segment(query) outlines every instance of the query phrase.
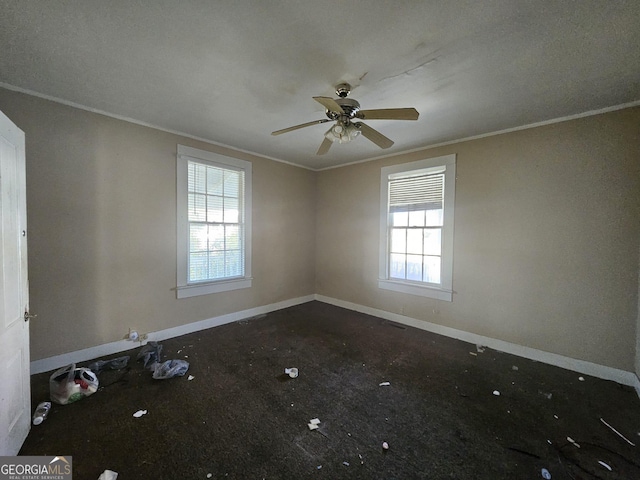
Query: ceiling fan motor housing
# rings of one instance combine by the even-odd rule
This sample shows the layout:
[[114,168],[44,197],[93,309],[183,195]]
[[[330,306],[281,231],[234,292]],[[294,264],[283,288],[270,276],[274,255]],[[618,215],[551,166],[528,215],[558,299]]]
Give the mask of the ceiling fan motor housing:
[[341,107],[344,112],[344,115],[328,110],[326,112],[327,117],[333,120],[336,120],[341,117],[346,116],[348,120],[354,118],[357,113],[360,109],[360,104],[356,100],[347,98],[338,98],[334,100]]

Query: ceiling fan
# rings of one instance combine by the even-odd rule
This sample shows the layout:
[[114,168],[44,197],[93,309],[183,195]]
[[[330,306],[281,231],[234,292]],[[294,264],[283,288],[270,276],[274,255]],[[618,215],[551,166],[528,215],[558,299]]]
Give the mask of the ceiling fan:
[[351,90],[351,86],[347,83],[342,83],[336,86],[336,93],[339,98],[333,99],[329,97],[316,96],[312,98],[324,106],[327,119],[321,119],[290,127],[272,132],[272,135],[278,135],[310,126],[333,121],[337,122],[324,134],[325,137],[316,154],[321,155],[326,154],[333,142],[344,143],[349,142],[361,134],[382,149],[390,148],[394,142],[376,130],[357,120],[418,120],[419,112],[414,108],[403,108],[360,110],[360,104],[356,100],[347,98]]

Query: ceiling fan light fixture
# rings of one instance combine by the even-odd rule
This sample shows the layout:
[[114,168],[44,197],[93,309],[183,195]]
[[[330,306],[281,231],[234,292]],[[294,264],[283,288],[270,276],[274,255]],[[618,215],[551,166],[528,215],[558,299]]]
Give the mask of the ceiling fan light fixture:
[[325,156],[333,143],[349,143],[361,134],[368,140],[383,149],[391,148],[394,142],[376,130],[366,124],[355,120],[418,120],[419,114],[415,108],[360,109],[360,105],[358,101],[347,97],[352,89],[348,83],[341,83],[336,88],[337,99],[323,96],[314,96],[313,99],[324,107],[327,118],[309,122],[274,131],[271,135],[278,135],[314,125],[322,123],[334,121],[334,125],[324,134],[324,138],[316,154]]
[[339,143],[341,144],[350,142],[354,139],[360,134],[360,130],[352,123],[344,123],[338,122],[328,130],[325,134],[325,138],[335,143]]

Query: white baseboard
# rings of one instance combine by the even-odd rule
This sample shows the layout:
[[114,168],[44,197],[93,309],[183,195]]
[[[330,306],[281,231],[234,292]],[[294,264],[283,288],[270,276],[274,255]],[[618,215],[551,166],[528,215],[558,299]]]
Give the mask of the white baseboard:
[[621,384],[635,387],[640,397],[640,381],[634,373],[560,355],[491,338],[413,318],[321,295],[316,294],[315,299],[319,301],[392,321],[474,344],[486,346],[493,349],[581,373],[606,380],[611,380]]
[[[413,327],[474,344],[479,344],[497,350],[567,369],[573,371],[634,387],[640,398],[640,378],[634,373],[523,346],[499,340],[385,311],[321,295],[315,294],[257,307],[159,331],[149,333],[147,341],[160,341],[222,325],[315,300]],[[136,344],[126,340],[117,341],[34,361],[30,365],[31,375],[53,370],[74,363],[79,363],[117,353],[135,348]]]
[[[315,295],[308,295],[275,303],[215,317],[155,332],[148,333],[147,341],[160,341],[207,329],[225,324],[308,302],[315,299]],[[127,340],[113,342],[33,361],[29,364],[31,375],[54,370],[72,363],[79,363],[132,349],[140,345]]]

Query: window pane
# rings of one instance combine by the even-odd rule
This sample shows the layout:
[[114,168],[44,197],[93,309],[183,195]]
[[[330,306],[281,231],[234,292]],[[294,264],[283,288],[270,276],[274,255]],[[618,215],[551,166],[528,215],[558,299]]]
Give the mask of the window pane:
[[423,255],[423,238],[422,229],[417,229],[408,229],[407,234],[407,253]]
[[226,251],[225,258],[225,276],[231,277],[234,276],[240,276],[242,273],[242,264],[241,253],[238,249],[238,251]]
[[422,281],[422,259],[423,259],[422,255],[407,255],[407,267],[406,278],[409,280]]
[[194,282],[201,281],[208,279],[208,270],[207,255],[206,251],[201,253],[191,253],[189,259],[189,280]]
[[238,198],[240,191],[239,187],[240,183],[240,172],[230,171],[228,170],[224,172],[224,196]]
[[214,252],[210,252],[208,259],[209,263],[209,271],[210,275],[209,279],[217,279],[224,278],[225,274],[225,256],[224,251],[218,251]]
[[189,221],[206,221],[206,199],[205,195],[197,194],[188,194],[188,217]]
[[426,210],[426,221],[425,226],[443,226],[443,209],[434,209],[432,210]]
[[394,210],[391,214],[391,222],[392,226],[407,226],[408,224],[408,210],[398,211]]
[[202,252],[207,250],[207,226],[200,224],[190,224],[189,241],[189,246],[190,252]]
[[406,253],[406,229],[402,228],[393,228],[391,234],[391,252],[400,253]]
[[228,225],[223,228],[225,228],[226,236],[225,234],[226,240],[226,250],[240,250],[240,228],[236,225]]
[[188,168],[188,192],[205,193],[206,191],[206,166],[200,164],[194,163],[189,163]]
[[208,167],[207,174],[207,193],[211,195],[223,196],[223,170],[218,168]]
[[209,225],[209,242],[208,247],[210,251],[220,251],[224,250],[225,246],[225,234],[224,225]]
[[229,198],[225,197],[224,204],[224,223],[238,223],[239,221],[238,199],[234,198]]
[[390,278],[405,279],[405,266],[406,256],[401,254],[391,254],[390,259],[389,274]]
[[441,229],[424,229],[424,254],[429,255],[441,255]]
[[419,227],[425,226],[425,211],[423,210],[419,210],[417,211],[410,211],[409,214],[409,226],[421,226]]
[[207,196],[207,222],[223,222],[223,198],[219,196]]
[[424,256],[424,272],[423,281],[426,282],[440,284],[441,282],[441,274],[440,269],[441,261],[441,257],[429,256]]

